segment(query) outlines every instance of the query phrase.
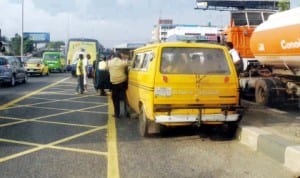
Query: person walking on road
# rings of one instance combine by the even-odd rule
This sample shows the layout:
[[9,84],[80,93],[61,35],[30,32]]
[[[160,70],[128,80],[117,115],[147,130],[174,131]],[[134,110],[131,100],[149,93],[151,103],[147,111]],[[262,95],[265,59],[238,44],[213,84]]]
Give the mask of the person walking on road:
[[84,78],[83,80],[84,76],[84,68],[83,64],[84,56],[83,54],[79,54],[79,58],[76,66],[77,84],[76,90],[76,94],[83,94],[84,88],[84,82],[83,84],[84,80],[83,82]]
[[87,86],[88,76],[88,64],[91,57],[90,54],[87,54],[83,61],[84,74],[83,77],[84,88],[84,92],[88,92]]
[[122,60],[122,57],[120,53],[114,53],[112,59],[108,61],[108,66],[110,77],[110,81],[112,85],[112,99],[114,107],[114,116],[115,118],[119,118],[120,116],[120,103],[123,98],[124,100],[125,94],[125,92],[127,88],[127,76],[126,72],[128,68],[128,64],[127,60]]

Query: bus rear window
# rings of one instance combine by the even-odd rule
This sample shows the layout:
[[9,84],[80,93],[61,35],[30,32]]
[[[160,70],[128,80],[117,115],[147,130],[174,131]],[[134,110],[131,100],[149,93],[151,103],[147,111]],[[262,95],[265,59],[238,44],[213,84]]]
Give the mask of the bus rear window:
[[226,57],[222,49],[210,48],[187,48],[169,47],[163,49],[162,54],[161,61],[161,65],[160,69],[161,73],[178,74],[217,74],[226,75],[230,73],[229,67],[227,63]]

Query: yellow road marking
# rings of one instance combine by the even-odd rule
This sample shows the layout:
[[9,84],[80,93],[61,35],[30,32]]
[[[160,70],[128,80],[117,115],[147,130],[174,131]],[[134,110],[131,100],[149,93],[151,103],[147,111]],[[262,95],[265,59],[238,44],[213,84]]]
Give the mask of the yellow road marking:
[[[48,144],[42,145],[38,145],[37,147],[30,149],[29,149],[25,151],[14,154],[1,158],[0,159],[0,163],[3,162],[20,157],[40,150],[50,148],[58,144],[69,141],[76,138],[89,134],[95,132],[104,128],[105,127],[100,127],[93,129],[80,133],[74,135],[69,137],[64,138],[60,140],[55,141]],[[92,153],[93,151],[89,152]],[[55,147],[58,148],[58,147],[59,146]],[[89,151],[85,152],[88,153],[88,152]]]
[[[24,105],[20,104],[13,106],[7,107],[11,109],[13,108],[17,108],[27,106],[25,107],[38,105],[42,104],[46,104],[58,102],[63,101],[78,103],[82,103],[86,104],[84,103],[94,104],[98,104],[98,102],[93,102],[77,101],[72,99],[76,99],[79,97],[68,98],[59,100],[57,99],[52,99],[37,97],[32,97],[30,98],[37,99],[43,99],[48,101],[44,101],[36,103],[28,104]],[[108,104],[104,103],[100,103],[102,104],[97,106],[105,106]]]
[[[119,169],[118,159],[117,144],[117,138],[115,120],[112,116],[112,102],[109,96],[108,100],[109,102],[109,112],[108,125],[106,126],[99,127],[80,133],[76,134],[72,136],[61,139],[48,144],[44,145],[20,141],[8,141],[13,143],[25,144],[33,146],[37,146],[37,147],[21,152],[1,158],[0,159],[0,163],[38,151],[46,148],[59,149],[71,151],[81,152],[102,155],[107,155],[108,159],[107,160],[108,164],[107,168],[108,172],[107,174],[108,178],[120,178]],[[107,128],[107,139],[108,151],[107,153],[103,152],[99,152],[91,150],[87,150],[71,148],[56,146],[55,145],[86,135],[104,128]],[[64,82],[71,77],[69,77],[59,81],[37,90],[19,98],[18,98],[0,106],[0,110],[5,109],[29,97],[40,93],[44,90],[59,84],[63,82],[66,83],[74,84],[70,82]],[[19,123],[26,122],[38,121],[37,119],[45,118],[45,116],[26,120],[23,120],[16,122],[5,124],[0,125],[2,127]],[[70,112],[64,112],[57,114],[48,115],[47,117],[59,115],[69,113],[76,112],[72,111]],[[79,111],[93,108],[95,107],[90,107],[82,109],[76,111]],[[81,98],[95,95],[86,95],[79,98]],[[0,141],[5,141],[5,139],[0,139]],[[47,121],[40,121],[41,122],[49,122]],[[57,121],[52,123],[58,123]],[[100,106],[95,106],[98,107]]]
[[19,121],[23,121],[24,119],[17,118],[6,116],[1,116],[2,119],[14,120]]
[[30,146],[41,146],[41,144],[34,143],[23,141],[19,141],[6,139],[0,138],[0,142],[5,142],[9,143],[20,144]]
[[96,107],[99,107],[97,106],[93,106],[89,107],[76,110],[74,110],[63,112],[52,114],[44,116],[42,116],[30,119],[25,119],[21,121],[9,123],[4,124],[0,125],[0,127],[3,127],[17,124],[26,122],[30,122],[35,121],[39,119],[48,118],[48,117],[57,116],[61,115],[75,112],[80,111],[87,109],[92,109]]
[[78,124],[68,123],[62,122],[48,121],[41,120],[37,120],[33,122],[44,123],[52,124],[61,125],[68,126],[83,127],[92,128],[96,128],[99,126],[86,125],[82,124]]
[[117,138],[116,129],[115,120],[112,116],[113,110],[112,102],[110,97],[108,97],[109,106],[108,111],[109,111],[108,128],[107,133],[108,131],[107,138],[108,151],[107,160],[108,163],[107,168],[107,177],[110,178],[118,178],[120,177],[119,170],[118,156],[117,145]]
[[[92,154],[97,155],[102,155],[107,156],[107,152],[103,152],[91,150],[81,149],[68,147],[58,146],[50,145],[45,148],[48,148],[61,150],[70,151],[84,153]],[[45,145],[43,144],[33,143],[24,141],[20,141],[14,140],[4,139],[0,138],[0,142],[5,142],[9,143],[20,144],[29,146],[42,147]],[[104,126],[100,127],[96,127],[100,130],[101,129],[107,129],[107,126]]]
[[48,85],[47,86],[37,90],[28,94],[13,100],[7,103],[0,106],[0,110],[6,109],[6,108],[19,102],[25,99],[26,98],[27,98],[38,93],[39,93],[44,90],[51,87],[63,82],[71,77],[66,77],[68,78],[65,78],[52,84]]
[[[30,108],[45,109],[53,110],[64,111],[73,111],[75,112],[79,110],[74,109],[66,109],[68,108],[64,109],[63,108],[47,107],[38,106],[30,105],[19,105],[17,106],[22,106],[23,109],[25,107]],[[97,112],[93,111],[79,111],[81,112],[94,113],[92,112],[98,113],[101,111]],[[95,106],[99,107],[106,106],[104,105],[100,104],[102,105],[97,105]]]
[[74,148],[67,147],[55,146],[49,146],[49,148],[61,150],[76,152],[83,153],[91,154],[96,155],[103,156],[107,156],[107,152],[103,152],[91,150],[82,149]]

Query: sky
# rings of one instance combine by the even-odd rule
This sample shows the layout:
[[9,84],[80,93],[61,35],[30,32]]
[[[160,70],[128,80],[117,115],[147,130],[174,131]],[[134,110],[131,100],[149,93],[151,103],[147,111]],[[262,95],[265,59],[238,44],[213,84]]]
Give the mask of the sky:
[[[96,39],[107,48],[111,48],[117,45],[127,43],[146,43],[151,41],[151,33],[159,18],[164,19],[172,19],[174,24],[201,25],[205,26],[210,23],[215,26],[224,27],[229,23],[229,13],[225,11],[211,11],[195,10],[196,0],[24,0],[24,13],[23,18],[24,32],[50,32],[50,41],[65,41],[69,38],[92,38]],[[0,21],[1,35],[9,38],[13,37],[16,33],[21,34],[22,30],[22,0],[0,0]],[[291,8],[300,6],[300,0],[291,0]]]

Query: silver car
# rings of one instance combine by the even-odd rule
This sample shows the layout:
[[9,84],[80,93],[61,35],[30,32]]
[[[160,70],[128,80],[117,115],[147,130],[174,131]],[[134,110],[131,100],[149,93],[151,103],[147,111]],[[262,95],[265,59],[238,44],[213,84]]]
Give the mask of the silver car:
[[22,83],[26,83],[27,81],[27,77],[26,70],[24,67],[23,63],[17,58],[13,56],[0,56],[0,84],[8,83],[10,86],[15,86],[16,82]]

